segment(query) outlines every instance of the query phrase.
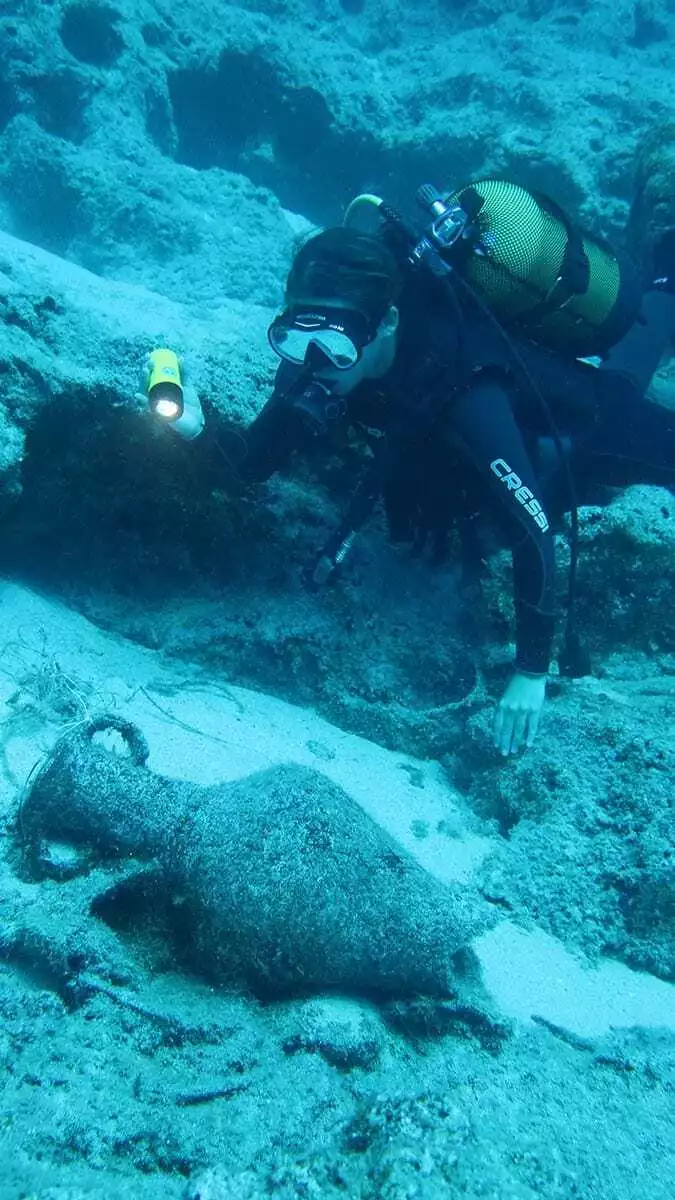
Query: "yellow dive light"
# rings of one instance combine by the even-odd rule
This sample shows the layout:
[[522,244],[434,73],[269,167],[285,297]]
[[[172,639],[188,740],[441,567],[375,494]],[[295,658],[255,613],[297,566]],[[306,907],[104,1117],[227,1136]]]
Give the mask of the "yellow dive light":
[[152,351],[148,357],[148,371],[146,381],[146,391],[152,412],[169,422],[177,421],[183,414],[184,406],[183,386],[179,359],[173,351],[167,348],[159,348]]

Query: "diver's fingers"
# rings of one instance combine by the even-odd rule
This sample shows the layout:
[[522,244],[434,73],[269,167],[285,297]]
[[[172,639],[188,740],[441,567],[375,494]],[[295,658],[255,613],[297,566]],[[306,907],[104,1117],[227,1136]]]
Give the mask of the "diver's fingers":
[[536,738],[541,715],[541,709],[539,709],[530,713],[525,744],[527,748],[531,748]]
[[511,748],[514,725],[514,714],[512,709],[506,709],[503,711],[499,741],[499,749],[502,756],[508,756]]
[[501,747],[501,740],[504,724],[504,710],[501,704],[498,704],[495,711],[493,726],[493,744],[495,749],[499,751]]
[[515,754],[522,749],[525,739],[526,730],[529,724],[530,713],[526,710],[520,710],[514,714],[510,752]]

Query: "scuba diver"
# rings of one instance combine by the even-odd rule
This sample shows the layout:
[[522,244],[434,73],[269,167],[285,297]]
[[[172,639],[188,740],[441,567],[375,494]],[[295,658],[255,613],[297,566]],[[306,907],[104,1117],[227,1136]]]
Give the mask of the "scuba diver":
[[[422,228],[414,229],[377,196],[359,196],[348,209],[344,225],[313,234],[297,252],[287,279],[284,308],[269,327],[269,341],[280,360],[272,395],[246,431],[214,427],[211,437],[244,479],[258,482],[285,468],[294,452],[315,453],[335,448],[338,433],[350,427],[369,448],[370,458],[339,526],[307,571],[309,586],[319,588],[342,563],[379,498],[383,498],[391,538],[422,548],[429,540],[436,558],[442,557],[451,527],[459,532],[465,566],[477,565],[485,554],[481,531],[487,519],[512,550],[516,652],[513,674],[495,711],[494,745],[503,756],[533,745],[545,698],[556,620],[554,529],[566,512],[571,515],[571,558],[562,674],[581,675],[590,670],[574,621],[578,505],[589,502],[598,486],[643,482],[675,487],[675,413],[644,398],[647,387],[675,330],[675,239],[666,235],[655,255],[654,269],[644,290],[630,261],[601,240],[579,229],[551,199],[507,181],[488,179],[445,194],[425,185],[416,196],[426,216]],[[161,364],[180,370],[170,351],[156,351],[149,382],[150,405],[186,437],[199,436],[204,421],[195,394],[186,406],[178,377],[173,394]]]

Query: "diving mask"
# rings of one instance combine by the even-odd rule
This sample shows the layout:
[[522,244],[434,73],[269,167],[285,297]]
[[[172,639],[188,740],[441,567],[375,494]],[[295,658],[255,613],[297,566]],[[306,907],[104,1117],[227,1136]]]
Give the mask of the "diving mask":
[[279,357],[296,364],[306,364],[308,353],[315,348],[328,363],[339,370],[349,370],[360,360],[364,347],[375,339],[378,326],[372,323],[356,309],[312,309],[293,305],[278,316],[268,330],[268,337],[271,347]]

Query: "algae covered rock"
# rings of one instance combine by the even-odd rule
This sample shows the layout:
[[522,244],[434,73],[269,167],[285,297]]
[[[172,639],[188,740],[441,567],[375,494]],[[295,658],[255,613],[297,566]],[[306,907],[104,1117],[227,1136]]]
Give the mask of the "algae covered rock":
[[635,194],[631,209],[627,231],[629,247],[636,258],[642,260],[646,270],[650,265],[652,252],[666,229],[675,229],[675,122],[666,122],[651,129],[641,144],[636,163]]
[[673,568],[675,549],[675,502],[671,493],[665,489],[640,484],[619,493],[608,507],[582,509],[579,613],[584,633],[598,649],[627,645],[642,650],[671,649],[675,643],[672,602]]
[[380,1054],[383,1036],[375,1014],[363,1004],[348,998],[336,996],[325,996],[312,999],[302,1004],[295,1017],[296,1030],[285,1039],[283,1047],[285,1053],[291,1055],[301,1052],[320,1054],[329,1064],[343,1070],[373,1067],[377,1062]]

